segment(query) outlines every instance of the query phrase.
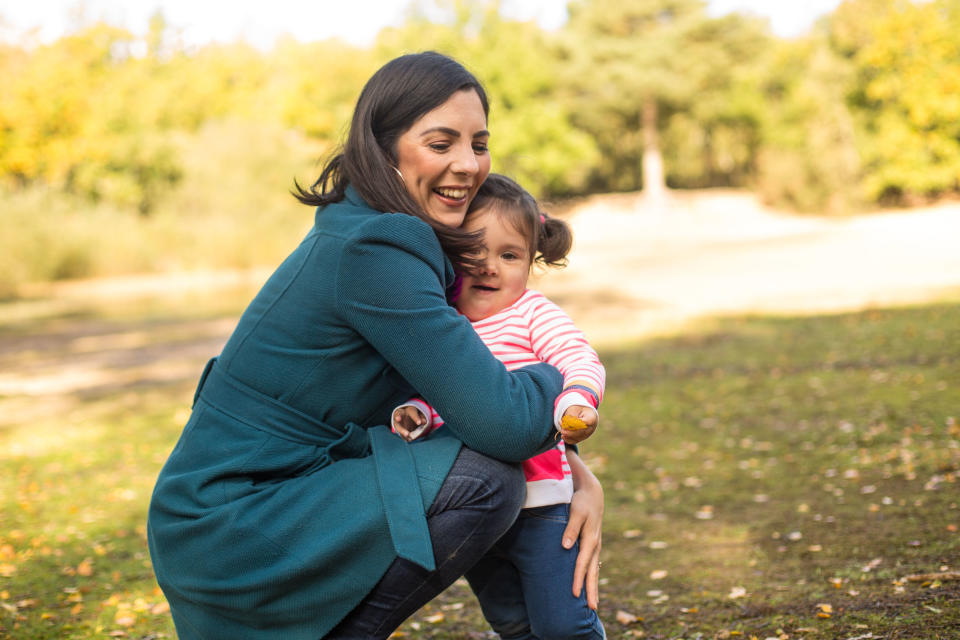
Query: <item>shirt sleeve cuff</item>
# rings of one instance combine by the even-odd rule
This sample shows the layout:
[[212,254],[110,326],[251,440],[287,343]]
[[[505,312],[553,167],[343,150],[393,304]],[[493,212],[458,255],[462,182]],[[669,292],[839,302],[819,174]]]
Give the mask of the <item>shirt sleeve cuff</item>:
[[596,416],[599,423],[599,414],[597,410],[593,405],[592,399],[588,399],[587,396],[578,390],[563,392],[557,399],[555,406],[554,419],[555,427],[560,431],[562,418],[568,408],[575,405],[585,406],[592,410]]

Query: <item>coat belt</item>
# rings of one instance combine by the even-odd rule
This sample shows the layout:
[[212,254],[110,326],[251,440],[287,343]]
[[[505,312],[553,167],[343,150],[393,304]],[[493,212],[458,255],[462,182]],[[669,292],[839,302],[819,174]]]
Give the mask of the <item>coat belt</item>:
[[281,438],[306,445],[319,447],[318,460],[310,469],[318,470],[342,459],[373,456],[380,496],[394,548],[399,556],[413,562],[430,571],[435,570],[435,561],[414,461],[409,444],[383,426],[365,428],[351,422],[339,428],[330,425],[250,387],[228,373],[213,357],[206,365],[194,396],[194,405],[201,400],[237,421]]

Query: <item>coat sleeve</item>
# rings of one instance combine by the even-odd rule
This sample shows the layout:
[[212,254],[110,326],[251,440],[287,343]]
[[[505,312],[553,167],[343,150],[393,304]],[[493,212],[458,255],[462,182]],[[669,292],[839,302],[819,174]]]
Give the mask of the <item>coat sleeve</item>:
[[470,448],[505,461],[523,461],[553,444],[553,403],[562,386],[562,376],[555,367],[543,363],[510,372],[489,352],[467,320],[446,303],[443,286],[446,262],[432,229],[417,218],[403,214],[382,214],[366,224],[346,243],[336,271],[337,312],[444,417],[446,428]]

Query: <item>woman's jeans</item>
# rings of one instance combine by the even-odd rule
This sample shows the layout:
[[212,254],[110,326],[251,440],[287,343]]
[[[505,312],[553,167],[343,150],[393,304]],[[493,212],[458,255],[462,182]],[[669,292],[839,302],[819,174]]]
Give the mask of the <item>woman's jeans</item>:
[[570,640],[577,639],[602,640],[606,635],[597,614],[587,606],[585,587],[578,599],[572,595],[573,577],[579,544],[568,550],[561,546],[562,535],[569,518],[569,503],[522,510],[515,524],[467,574],[467,578],[480,602],[485,618],[503,640]]
[[407,618],[466,573],[514,523],[525,496],[525,479],[519,466],[501,462],[463,447],[427,514],[427,519],[437,567],[432,573],[411,562],[400,558],[394,561],[375,588],[327,637],[342,639],[386,638]]

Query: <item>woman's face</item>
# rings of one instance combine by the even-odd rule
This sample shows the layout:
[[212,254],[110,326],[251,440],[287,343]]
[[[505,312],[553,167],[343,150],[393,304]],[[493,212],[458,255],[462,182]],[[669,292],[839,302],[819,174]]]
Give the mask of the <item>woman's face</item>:
[[422,116],[398,139],[396,149],[399,170],[409,193],[432,219],[452,227],[459,227],[463,222],[468,206],[490,170],[487,123],[482,104],[476,90],[466,89],[455,93],[446,102]]

